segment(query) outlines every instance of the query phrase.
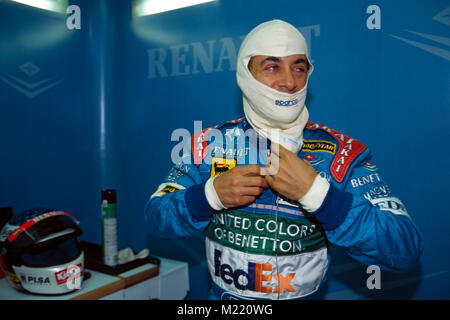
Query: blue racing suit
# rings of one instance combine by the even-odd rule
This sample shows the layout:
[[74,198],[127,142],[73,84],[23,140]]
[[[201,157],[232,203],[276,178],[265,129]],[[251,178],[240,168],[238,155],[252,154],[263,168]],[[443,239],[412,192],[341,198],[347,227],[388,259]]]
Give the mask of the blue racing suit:
[[251,129],[247,119],[243,118],[195,133],[187,144],[181,161],[172,167],[167,177],[150,198],[146,207],[146,221],[149,232],[155,235],[178,237],[189,236],[206,229],[206,258],[212,281],[213,297],[221,299],[230,298],[294,299],[311,297],[317,292],[325,278],[329,264],[328,243],[346,247],[349,255],[363,264],[379,266],[383,270],[394,272],[405,272],[417,266],[423,248],[421,236],[401,200],[394,196],[380,175],[368,148],[360,142],[330,128],[309,121],[303,133],[304,142],[298,157],[309,160],[318,173],[329,181],[330,188],[320,208],[311,213],[304,211],[298,203],[283,198],[269,188],[248,206],[215,211],[209,205],[204,192],[205,183],[209,178],[227,171],[238,165],[258,164],[264,166],[267,162],[270,146]]

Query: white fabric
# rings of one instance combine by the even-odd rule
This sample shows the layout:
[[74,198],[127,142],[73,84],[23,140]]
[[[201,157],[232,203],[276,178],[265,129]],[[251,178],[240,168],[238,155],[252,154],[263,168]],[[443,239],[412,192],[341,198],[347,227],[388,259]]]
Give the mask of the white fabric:
[[227,209],[221,202],[214,187],[213,183],[214,179],[218,176],[214,176],[214,177],[208,179],[205,185],[205,190],[204,188],[206,198],[209,204],[213,209],[217,211],[225,209]]
[[141,259],[145,258],[149,255],[149,251],[148,249],[144,249],[139,252],[140,253],[135,254],[131,248],[127,248],[118,251],[118,264],[123,264],[137,259]]
[[317,175],[311,187],[305,195],[298,201],[304,210],[308,212],[313,212],[319,209],[323,202],[328,192],[330,185],[328,181],[324,178],[319,175]]
[[[256,80],[248,69],[248,64],[252,56],[261,55],[279,57],[289,56],[295,54],[304,54],[309,61],[306,41],[299,31],[291,25],[281,20],[273,20],[259,25],[246,36],[239,50],[237,68],[237,82],[242,91],[244,112],[251,126],[262,136],[282,145],[289,150],[297,154],[301,149],[303,141],[303,130],[308,120],[309,115],[305,105],[307,89],[307,82],[301,90],[292,94],[278,91]],[[313,69],[312,64],[308,72],[308,79]]]
[[[328,266],[327,248],[323,247],[315,251],[292,255],[283,255],[279,256],[260,254],[253,254],[249,253],[244,250],[240,251],[224,246],[205,237],[206,253],[208,267],[212,280],[221,288],[230,293],[243,297],[247,297],[265,299],[297,299],[311,294],[318,290],[327,272]],[[231,273],[236,272],[238,269],[242,274],[235,280],[244,286],[246,281],[245,277],[253,277],[254,281],[261,283],[265,287],[273,288],[271,292],[263,292],[251,290],[241,290],[236,287],[235,282],[225,281],[222,277],[215,274],[217,261],[222,265],[228,265]],[[296,291],[284,290],[280,293],[275,292],[280,285],[276,277],[279,273],[285,278],[288,274],[293,276],[290,284]],[[256,274],[255,270],[248,270],[249,263],[261,264],[272,269],[259,273],[259,278],[255,278]],[[215,259],[215,253],[218,250],[221,254],[220,259]],[[261,276],[270,279],[262,281]],[[233,280],[232,275],[226,277]]]

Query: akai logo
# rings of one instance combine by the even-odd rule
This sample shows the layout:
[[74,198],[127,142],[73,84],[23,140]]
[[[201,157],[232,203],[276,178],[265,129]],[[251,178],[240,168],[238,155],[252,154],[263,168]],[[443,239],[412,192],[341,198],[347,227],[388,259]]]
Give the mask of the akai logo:
[[[234,270],[229,264],[221,263],[222,252],[216,249],[215,248],[214,255],[215,276],[219,277],[226,283],[230,285],[233,283],[238,290],[248,290],[266,293],[281,293],[285,290],[291,292],[296,292],[297,290],[292,286],[291,282],[296,274],[294,273],[289,273],[285,278],[280,274],[266,274],[263,272],[271,272],[274,267],[270,264],[248,262],[248,268],[247,272],[240,269]],[[270,282],[273,278],[278,281],[278,286],[274,288],[270,286],[264,286],[262,282]]]
[[68,281],[80,276],[82,272],[82,264],[80,263],[81,264],[74,265],[55,273],[55,277],[58,285],[60,285]]

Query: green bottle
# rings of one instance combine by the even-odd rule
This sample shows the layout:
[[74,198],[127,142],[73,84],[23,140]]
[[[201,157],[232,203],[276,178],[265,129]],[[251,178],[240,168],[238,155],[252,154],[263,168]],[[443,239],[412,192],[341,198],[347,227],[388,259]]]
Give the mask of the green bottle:
[[117,221],[116,200],[116,191],[112,189],[107,190],[102,190],[102,226],[103,248],[103,264],[110,266],[116,266],[118,259]]

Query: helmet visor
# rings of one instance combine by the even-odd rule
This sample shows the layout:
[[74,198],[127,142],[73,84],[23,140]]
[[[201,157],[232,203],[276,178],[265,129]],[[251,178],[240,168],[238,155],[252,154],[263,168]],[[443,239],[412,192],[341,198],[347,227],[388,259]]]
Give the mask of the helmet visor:
[[20,258],[23,264],[33,267],[44,267],[58,265],[70,262],[77,258],[80,254],[82,250],[80,243],[76,238],[70,238],[68,239],[64,239],[60,241],[53,241],[47,245],[31,246],[20,253]]

